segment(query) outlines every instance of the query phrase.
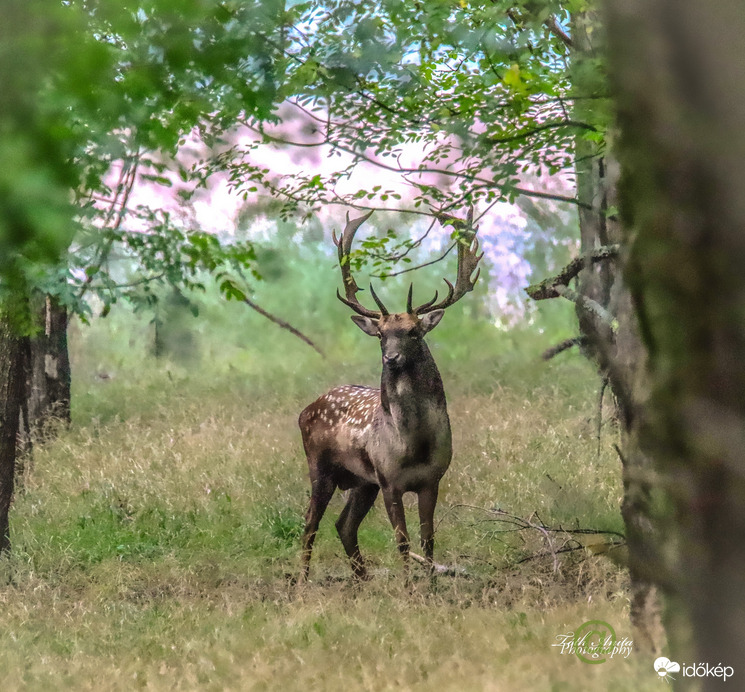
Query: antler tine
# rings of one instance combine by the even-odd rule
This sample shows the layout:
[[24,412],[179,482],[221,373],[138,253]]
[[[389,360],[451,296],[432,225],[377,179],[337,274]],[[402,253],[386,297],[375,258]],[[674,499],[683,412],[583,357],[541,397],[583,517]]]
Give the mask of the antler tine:
[[380,315],[385,316],[389,314],[389,313],[385,306],[375,292],[373,288],[372,283],[370,283],[369,286],[370,291],[373,298],[380,309]]
[[[351,272],[350,261],[351,246],[358,228],[372,215],[372,211],[359,218],[350,221],[348,212],[346,226],[340,238],[337,238],[336,233],[332,233],[333,240],[338,249],[339,264],[346,297],[342,297],[337,288],[337,297],[344,303],[360,315],[376,319],[387,313],[367,309],[357,300],[356,293],[360,290]],[[373,292],[373,296],[378,304],[382,305]]]
[[[414,314],[419,315],[449,307],[455,303],[467,293],[473,290],[474,286],[480,275],[480,268],[476,271],[479,263],[483,256],[483,252],[478,255],[479,245],[476,235],[477,230],[471,226],[473,211],[469,209],[467,220],[457,219],[444,214],[438,214],[438,218],[441,222],[450,221],[455,228],[464,232],[465,238],[459,238],[457,247],[458,261],[457,275],[455,286],[448,279],[444,279],[448,286],[448,294],[440,303],[435,302],[437,297],[415,309]],[[475,270],[475,277],[471,278]]]
[[369,310],[365,308],[359,302],[355,301],[351,301],[347,299],[341,295],[337,288],[337,298],[346,305],[351,308],[357,313],[368,317],[377,318],[379,317],[379,313],[376,311]]
[[413,289],[413,283],[410,283],[407,298],[407,314],[415,314],[412,309]]
[[419,314],[424,311],[435,303],[440,292],[436,291],[434,297],[428,302],[421,305],[413,310],[412,314]]

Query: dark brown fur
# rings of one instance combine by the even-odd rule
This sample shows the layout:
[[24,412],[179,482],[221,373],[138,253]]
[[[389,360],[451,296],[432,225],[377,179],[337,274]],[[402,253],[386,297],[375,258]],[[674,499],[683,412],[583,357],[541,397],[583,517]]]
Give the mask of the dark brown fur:
[[472,289],[477,277],[470,278],[480,259],[476,241],[458,246],[458,275],[455,287],[448,282],[448,295],[437,304],[435,299],[416,308],[412,308],[412,290],[410,286],[406,313],[390,314],[370,286],[371,294],[380,309],[374,312],[360,304],[355,296],[359,290],[350,271],[349,254],[354,234],[369,215],[348,222],[341,239],[335,237],[346,298],[338,297],[357,313],[351,318],[365,333],[380,338],[382,361],[381,389],[350,385],[332,389],[302,411],[299,422],[308,463],[312,490],[302,542],[302,580],[307,579],[313,544],[320,521],[337,487],[349,490],[347,501],[336,523],[336,527],[356,577],[365,579],[367,572],[358,545],[358,528],[381,490],[389,518],[393,526],[398,547],[408,574],[409,541],[402,498],[407,491],[417,492],[422,548],[431,570],[433,563],[434,533],[433,519],[440,480],[449,466],[452,455],[451,433],[442,379],[423,337],[441,321],[444,310]]
[[422,545],[426,559],[431,563],[433,556],[433,518],[439,482],[449,465],[452,454],[450,428],[441,376],[422,336],[440,320],[442,311],[420,318],[405,313],[385,316],[377,320],[353,317],[363,330],[380,336],[383,361],[380,389],[357,386],[346,386],[333,389],[306,408],[300,415],[299,422],[309,466],[312,492],[303,539],[303,578],[307,577],[313,542],[322,516],[336,488],[350,489],[347,502],[335,525],[357,577],[366,578],[366,569],[359,549],[357,535],[359,525],[372,506],[380,490],[404,561],[408,560],[409,540],[402,501],[403,492],[418,492]]

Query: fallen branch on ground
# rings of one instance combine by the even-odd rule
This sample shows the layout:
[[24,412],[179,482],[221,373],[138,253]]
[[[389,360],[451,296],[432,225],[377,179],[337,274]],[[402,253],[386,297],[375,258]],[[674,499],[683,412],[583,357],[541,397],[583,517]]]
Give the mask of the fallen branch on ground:
[[[447,576],[455,576],[466,575],[467,571],[464,568],[456,566],[449,566],[434,562],[433,565],[435,573]],[[429,566],[429,564],[425,557],[412,552],[408,553],[412,559],[422,565]]]
[[[550,556],[553,561],[553,573],[558,572],[559,568],[558,554],[586,549],[594,553],[600,552],[596,544],[585,544],[577,536],[606,536],[611,539],[603,542],[603,548],[602,552],[625,545],[625,536],[619,532],[587,528],[567,529],[561,526],[555,527],[547,526],[534,511],[527,519],[500,509],[492,509],[466,504],[459,504],[451,507],[437,524],[436,531],[447,516],[455,510],[462,508],[480,511],[490,516],[485,520],[509,524],[513,527],[498,531],[502,533],[519,533],[525,531],[534,531],[540,534],[546,545],[546,550],[520,559],[514,564],[520,564],[527,561]],[[556,538],[562,535],[564,539],[559,539],[560,545],[556,545]]]

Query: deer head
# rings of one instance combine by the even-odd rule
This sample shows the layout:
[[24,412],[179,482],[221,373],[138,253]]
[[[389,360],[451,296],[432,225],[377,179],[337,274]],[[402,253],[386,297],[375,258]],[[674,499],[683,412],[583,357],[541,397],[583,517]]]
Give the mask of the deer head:
[[466,222],[443,214],[437,215],[440,220],[459,225],[464,234],[458,243],[458,271],[455,285],[444,279],[449,288],[446,297],[438,303],[438,292],[430,301],[413,308],[413,283],[409,287],[406,312],[390,314],[370,284],[370,293],[379,310],[371,310],[362,305],[355,296],[360,290],[351,272],[350,263],[351,247],[357,230],[370,216],[372,212],[357,219],[348,220],[340,239],[333,233],[333,239],[338,251],[339,262],[346,298],[337,291],[337,297],[356,312],[351,318],[364,333],[380,338],[384,366],[402,366],[416,358],[420,351],[419,344],[424,335],[436,327],[444,315],[444,311],[473,289],[480,273],[477,266],[484,253],[478,255],[478,243],[472,225],[472,208]]

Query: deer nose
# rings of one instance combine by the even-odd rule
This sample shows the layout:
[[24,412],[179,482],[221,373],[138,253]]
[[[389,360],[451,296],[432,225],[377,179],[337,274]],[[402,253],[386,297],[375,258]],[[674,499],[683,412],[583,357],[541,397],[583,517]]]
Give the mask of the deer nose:
[[391,353],[383,354],[383,362],[387,364],[395,364],[399,362],[401,357],[399,352],[395,352]]

